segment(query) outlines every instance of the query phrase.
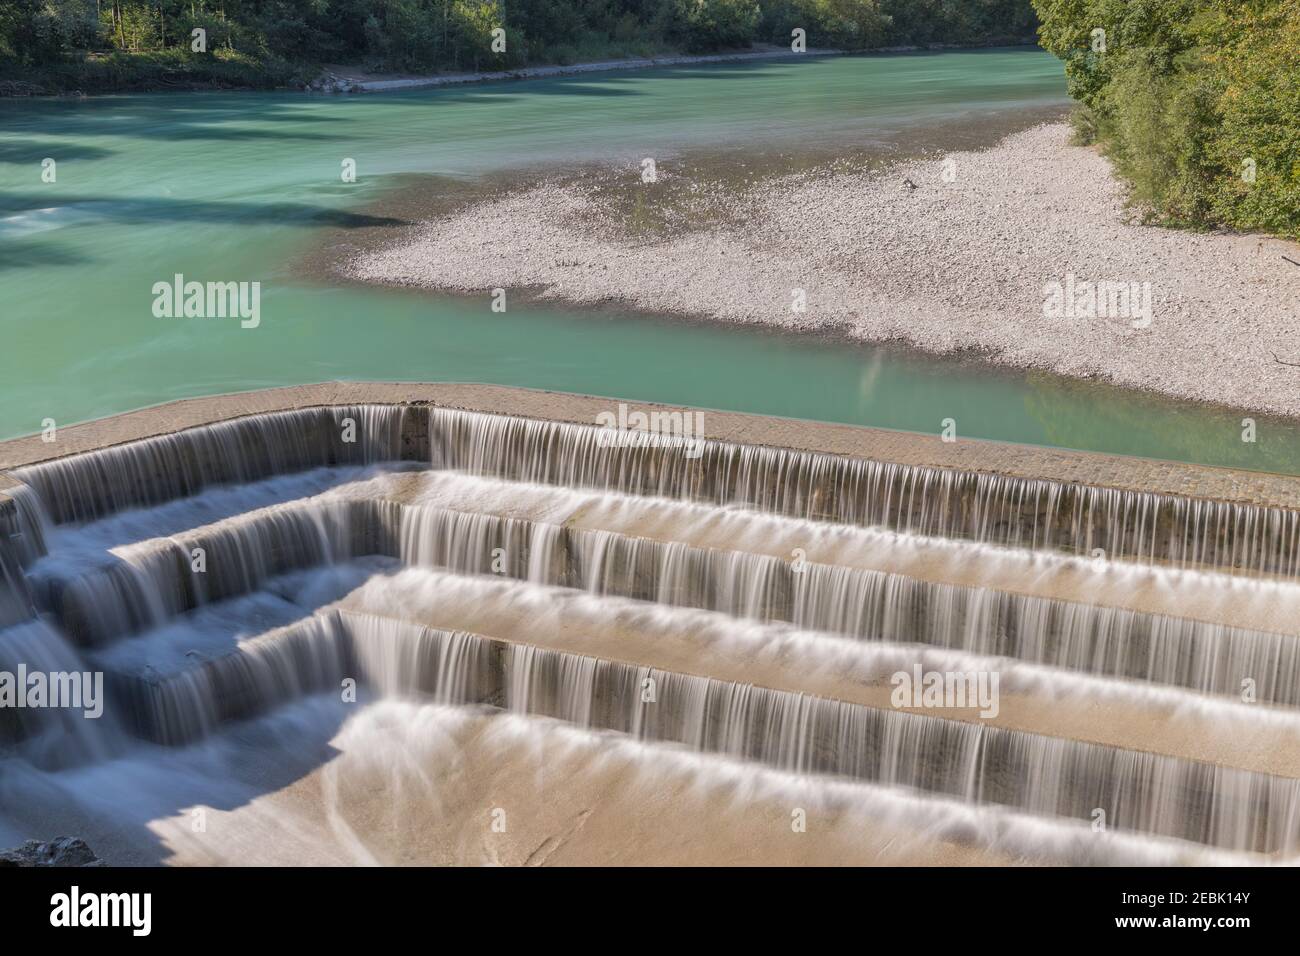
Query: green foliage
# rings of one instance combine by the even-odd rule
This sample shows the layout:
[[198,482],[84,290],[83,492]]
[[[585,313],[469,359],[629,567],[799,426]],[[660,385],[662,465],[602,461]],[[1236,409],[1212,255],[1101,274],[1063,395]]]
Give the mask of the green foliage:
[[758,30],[759,39],[788,45],[792,28],[805,28],[810,46],[856,50],[895,46],[962,45],[1027,42],[1034,37],[1037,21],[1029,0],[766,0],[760,4],[764,14]]
[[864,49],[882,46],[886,42],[891,21],[875,4],[858,2],[858,0],[811,0],[810,5],[817,27],[816,34],[821,45],[846,49]]
[[674,15],[678,32],[687,51],[696,52],[750,46],[760,18],[760,10],[755,0],[674,0]]
[[[373,71],[421,72],[512,68],[529,63],[564,63],[680,51],[703,52],[748,48],[755,41],[789,45],[793,28],[805,29],[809,47],[861,49],[892,45],[1005,42],[1032,38],[1035,23],[1030,0],[97,0],[0,0],[0,79],[38,81],[53,89],[141,88],[152,82],[177,86],[188,75],[195,85],[268,85],[313,72],[325,63],[355,63]],[[206,30],[206,52],[191,51],[191,30]],[[506,51],[492,50],[492,30],[506,29]]]
[[893,44],[956,44],[1023,40],[1033,36],[1037,24],[1032,6],[1019,0],[880,0],[880,12],[890,20],[889,42]]
[[226,89],[273,88],[310,81],[312,73],[295,64],[272,57],[255,57],[220,48],[213,56],[192,56],[186,48],[171,47],[166,50],[133,54],[117,51],[76,61],[68,59],[45,65],[35,74],[40,82],[33,87],[29,80],[33,73],[30,69],[19,70],[0,64],[0,90],[12,87],[16,93],[37,93],[89,91],[124,92],[166,89]]
[[[1300,0],[1033,0],[1041,20],[1041,44],[1064,61],[1071,93],[1084,105],[1074,126],[1087,140],[1099,143],[1132,186],[1132,200],[1159,221],[1202,228],[1219,225],[1300,237]],[[1094,50],[1092,36],[1095,29],[1105,30],[1105,50]]]

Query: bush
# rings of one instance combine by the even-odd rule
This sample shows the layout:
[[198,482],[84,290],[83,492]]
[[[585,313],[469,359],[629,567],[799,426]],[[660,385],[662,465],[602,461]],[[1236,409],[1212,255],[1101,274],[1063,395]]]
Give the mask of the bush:
[[885,42],[890,20],[880,12],[875,3],[864,0],[815,0],[813,10],[818,29],[817,44],[853,50],[880,46]]
[[[1064,60],[1071,93],[1084,104],[1076,128],[1101,145],[1132,189],[1132,200],[1156,220],[1195,227],[1226,226],[1300,237],[1300,7],[1300,0],[1260,0],[1248,6],[1227,0],[1155,0],[1141,5],[1114,0],[1034,0],[1042,22],[1042,45]],[[1106,30],[1105,50],[1092,50],[1092,30]]]
[[753,42],[760,15],[759,7],[754,0],[676,0],[677,31],[686,49],[695,52],[732,48],[748,47]]

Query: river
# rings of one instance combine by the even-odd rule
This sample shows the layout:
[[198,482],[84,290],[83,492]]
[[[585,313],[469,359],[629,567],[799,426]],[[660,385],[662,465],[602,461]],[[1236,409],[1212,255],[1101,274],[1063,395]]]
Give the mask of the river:
[[[463,183],[591,164],[623,164],[695,151],[724,151],[730,162],[760,165],[876,145],[883,151],[945,146],[943,138],[1067,108],[1060,62],[1038,50],[992,50],[713,65],[578,76],[392,94],[340,97],[279,93],[133,95],[0,102],[0,439],[35,432],[50,418],[62,425],[189,396],[333,379],[483,381],[936,433],[951,409],[960,407],[962,435],[1300,473],[1300,446],[1294,426],[1279,424],[1259,446],[1221,439],[1239,428],[1240,413],[1042,374],[991,368],[974,358],[934,357],[899,349],[688,323],[661,317],[523,303],[493,314],[487,298],[442,296],[330,282],[302,266],[328,237],[398,233],[405,222],[373,213],[413,184]],[[152,310],[154,284],[179,274],[191,280],[261,282],[260,326],[244,330],[235,319],[158,319]],[[346,159],[356,161],[356,182],[341,181]],[[55,159],[55,182],[42,181],[45,158]]]

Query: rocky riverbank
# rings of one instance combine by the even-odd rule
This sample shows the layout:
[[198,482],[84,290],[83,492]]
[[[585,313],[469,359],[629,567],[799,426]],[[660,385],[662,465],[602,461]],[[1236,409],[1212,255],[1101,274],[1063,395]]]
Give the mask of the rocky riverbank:
[[[992,149],[952,153],[872,171],[828,167],[763,181],[734,192],[714,191],[709,184],[675,181],[672,164],[658,167],[651,182],[637,168],[520,186],[427,223],[396,245],[360,253],[344,270],[368,281],[469,292],[528,287],[546,298],[591,304],[605,302],[715,321],[827,332],[861,341],[903,341],[936,353],[976,349],[994,361],[1286,415],[1300,415],[1299,360],[1300,247],[1262,236],[1193,233],[1142,225],[1125,206],[1123,187],[1097,152],[1070,145],[1067,125],[1051,122],[1007,137]],[[655,208],[675,204],[683,214],[654,216]],[[658,228],[643,228],[648,209]]]

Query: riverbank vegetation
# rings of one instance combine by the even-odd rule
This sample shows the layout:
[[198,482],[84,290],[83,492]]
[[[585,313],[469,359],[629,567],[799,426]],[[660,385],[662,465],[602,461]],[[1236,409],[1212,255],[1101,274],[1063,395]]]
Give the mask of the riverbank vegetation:
[[1041,44],[1064,61],[1071,93],[1081,104],[1075,123],[1084,141],[1099,143],[1132,187],[1132,198],[1156,221],[1200,228],[1226,226],[1300,238],[1300,0],[1153,0],[1139,4],[1118,0],[1033,0],[1041,19]]
[[[757,42],[790,45],[792,29],[804,28],[809,47],[856,49],[925,44],[992,44],[1033,41],[1036,20],[1029,0],[7,0],[0,8],[0,83],[9,93],[146,89],[174,87],[269,87],[302,84],[327,63],[351,64],[372,72],[497,69],[662,53],[703,53],[746,48]],[[493,29],[506,29],[505,51],[493,50]],[[194,30],[205,30],[203,44],[195,43]]]

